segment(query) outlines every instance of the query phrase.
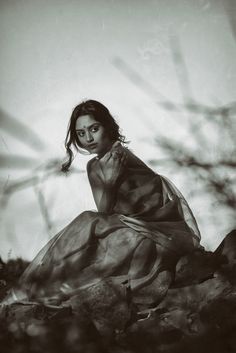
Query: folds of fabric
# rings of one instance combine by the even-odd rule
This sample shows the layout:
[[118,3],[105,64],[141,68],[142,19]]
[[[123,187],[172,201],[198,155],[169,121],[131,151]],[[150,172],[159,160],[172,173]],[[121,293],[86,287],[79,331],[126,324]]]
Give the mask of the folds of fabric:
[[[100,213],[98,205],[98,212],[87,211],[82,213],[52,239],[40,252],[26,270],[21,279],[20,284],[27,294],[29,299],[45,298],[58,294],[66,287],[75,292],[90,286],[105,279],[110,279],[120,285],[128,281],[138,302],[154,303],[160,294],[161,284],[159,274],[166,270],[171,272],[180,256],[190,252],[199,247],[200,235],[196,222],[186,201],[178,190],[165,178],[157,174],[149,168],[131,152],[127,150],[127,165],[116,191],[116,202],[112,214]],[[88,168],[88,174],[95,200],[99,199],[98,195],[101,184],[99,160],[94,160],[95,169]],[[170,277],[168,273],[165,277],[163,293],[167,290],[170,283]]]

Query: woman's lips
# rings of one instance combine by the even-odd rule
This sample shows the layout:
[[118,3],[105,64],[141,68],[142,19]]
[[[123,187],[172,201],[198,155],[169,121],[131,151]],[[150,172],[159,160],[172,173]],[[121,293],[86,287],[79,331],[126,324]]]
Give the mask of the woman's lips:
[[97,143],[93,143],[95,144],[91,144],[87,146],[89,149],[93,149],[97,147]]

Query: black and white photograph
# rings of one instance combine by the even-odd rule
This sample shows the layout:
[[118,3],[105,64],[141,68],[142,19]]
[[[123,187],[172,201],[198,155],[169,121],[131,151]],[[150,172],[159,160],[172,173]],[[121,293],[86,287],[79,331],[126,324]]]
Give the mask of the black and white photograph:
[[230,0],[0,0],[0,221],[0,352],[8,353],[236,353],[236,347],[236,137],[236,1]]

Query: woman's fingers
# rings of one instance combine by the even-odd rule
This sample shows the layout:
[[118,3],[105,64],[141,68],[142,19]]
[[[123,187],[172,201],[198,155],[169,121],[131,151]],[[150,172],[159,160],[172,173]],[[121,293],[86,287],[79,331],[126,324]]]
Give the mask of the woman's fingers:
[[114,178],[116,178],[122,173],[127,161],[127,154],[125,150],[118,145],[118,146],[111,151],[107,153],[100,159],[100,163],[103,165],[104,169],[103,171],[108,179],[114,175]]
[[116,164],[121,164],[123,162],[124,158],[124,154],[116,151],[116,152],[113,153],[113,159]]
[[116,159],[120,158],[122,155],[123,153],[124,152],[118,149],[115,149],[112,153],[113,158]]
[[112,153],[110,151],[106,153],[100,160],[100,162],[104,162],[104,163],[108,162],[111,157],[112,157]]
[[127,156],[128,158],[127,153],[124,152],[121,159],[121,161],[124,165],[127,161]]
[[118,158],[114,160],[116,167],[117,165],[118,173],[120,173],[124,170],[127,160],[127,155],[126,153],[122,153]]
[[123,164],[127,161],[127,153],[124,151],[123,150],[120,156],[120,163]]

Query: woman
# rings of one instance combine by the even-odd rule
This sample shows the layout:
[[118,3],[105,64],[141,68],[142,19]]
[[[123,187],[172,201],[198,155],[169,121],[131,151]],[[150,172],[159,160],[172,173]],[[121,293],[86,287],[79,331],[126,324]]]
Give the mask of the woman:
[[73,161],[72,145],[75,149],[83,149],[96,156],[88,162],[87,171],[89,180],[98,212],[87,211],[82,213],[48,243],[29,266],[21,278],[20,285],[29,300],[43,301],[49,303],[58,303],[67,300],[96,284],[105,280],[109,280],[116,286],[123,288],[129,287],[133,303],[140,308],[150,308],[155,307],[165,294],[173,280],[176,263],[181,256],[193,251],[199,247],[200,234],[193,216],[186,202],[182,196],[170,182],[153,171],[132,153],[126,146],[125,137],[120,134],[119,127],[105,106],[95,100],[88,100],[78,105],[74,110],[70,120],[66,141],[68,160],[62,167],[63,172],[68,171]]

